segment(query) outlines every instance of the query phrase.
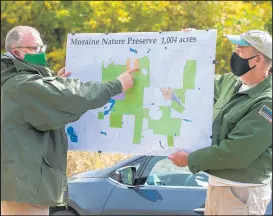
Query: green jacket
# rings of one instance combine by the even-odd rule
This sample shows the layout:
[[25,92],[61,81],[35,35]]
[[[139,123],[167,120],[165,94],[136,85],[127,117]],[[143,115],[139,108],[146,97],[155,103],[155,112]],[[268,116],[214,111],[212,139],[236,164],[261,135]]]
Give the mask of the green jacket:
[[205,171],[215,176],[233,181],[248,183],[266,183],[271,179],[272,173],[272,74],[256,86],[244,92],[237,93],[241,85],[241,81],[231,73],[216,77],[215,82],[215,88],[212,145],[208,147],[198,150],[189,154],[188,161],[191,172],[196,173],[200,171]]
[[48,206],[65,205],[68,200],[67,181],[66,176],[67,154],[67,139],[64,126],[70,122],[76,121],[83,114],[88,110],[101,107],[107,103],[111,97],[116,95],[122,92],[122,88],[121,83],[117,80],[105,83],[91,82],[82,83],[77,79],[52,76],[52,72],[46,67],[29,64],[10,55],[2,55],[1,58],[1,200],[22,202],[26,202]]

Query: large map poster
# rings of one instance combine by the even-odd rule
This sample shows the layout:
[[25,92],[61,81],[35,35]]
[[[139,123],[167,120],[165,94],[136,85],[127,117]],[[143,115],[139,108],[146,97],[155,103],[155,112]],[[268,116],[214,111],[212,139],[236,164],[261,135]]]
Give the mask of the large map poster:
[[176,151],[181,150],[189,152],[211,145],[213,106],[216,39],[216,30],[196,30],[198,31],[184,32],[179,31],[171,32],[102,33],[83,33],[67,34],[66,71],[72,72],[72,78],[78,78],[83,82],[92,80],[103,82],[116,79],[120,74],[130,68],[138,67],[140,71],[134,72],[134,88],[113,97],[101,108],[88,111],[78,120],[66,126],[70,150],[92,151],[147,155],[168,155]]

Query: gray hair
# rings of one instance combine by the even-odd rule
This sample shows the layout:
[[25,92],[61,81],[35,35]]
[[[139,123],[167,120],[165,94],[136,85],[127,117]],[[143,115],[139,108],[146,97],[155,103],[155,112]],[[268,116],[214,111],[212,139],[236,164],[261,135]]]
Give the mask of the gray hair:
[[40,33],[34,28],[29,26],[16,26],[7,33],[5,41],[5,47],[6,51],[10,52],[13,49],[14,45],[18,45],[20,42],[24,33],[29,32],[37,33],[40,37]]
[[264,56],[266,62],[269,66],[270,68],[272,65],[272,59],[270,59],[266,56],[264,54]]
[[265,59],[266,67],[270,68],[272,65],[272,59],[269,58],[253,47],[254,53],[257,54],[261,54],[264,58]]

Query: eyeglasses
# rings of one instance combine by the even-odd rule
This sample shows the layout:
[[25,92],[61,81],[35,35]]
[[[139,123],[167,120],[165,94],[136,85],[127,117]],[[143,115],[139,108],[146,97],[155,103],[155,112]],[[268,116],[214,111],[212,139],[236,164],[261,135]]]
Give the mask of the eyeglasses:
[[36,54],[41,52],[45,52],[47,47],[47,45],[41,45],[37,46],[18,46],[14,48],[26,48],[33,49],[35,53]]

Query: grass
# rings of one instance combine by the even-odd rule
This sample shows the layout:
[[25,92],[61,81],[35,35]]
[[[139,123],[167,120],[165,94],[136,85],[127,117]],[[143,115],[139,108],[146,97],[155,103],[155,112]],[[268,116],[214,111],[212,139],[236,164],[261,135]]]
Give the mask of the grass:
[[119,154],[103,153],[84,152],[74,151],[70,151],[68,152],[67,165],[67,175],[70,176],[77,173],[90,170],[99,169],[116,164],[117,163],[132,156],[132,155]]

